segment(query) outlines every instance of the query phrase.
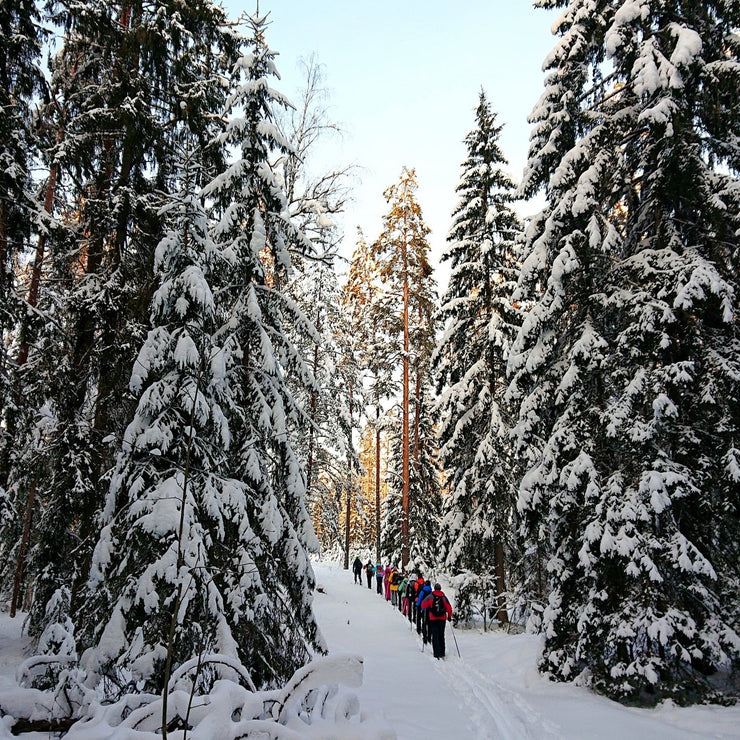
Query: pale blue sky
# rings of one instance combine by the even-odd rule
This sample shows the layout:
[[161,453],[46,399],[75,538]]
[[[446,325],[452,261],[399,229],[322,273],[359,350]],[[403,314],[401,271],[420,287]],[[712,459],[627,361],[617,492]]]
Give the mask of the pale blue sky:
[[[528,0],[462,0],[458,3],[422,0],[260,0],[260,12],[270,11],[269,46],[279,53],[277,64],[283,80],[274,86],[294,100],[301,82],[297,61],[314,53],[324,66],[332,117],[346,129],[346,138],[321,152],[322,160],[357,163],[362,178],[344,222],[346,251],[351,252],[358,224],[371,241],[378,235],[386,205],[381,192],[398,178],[403,166],[416,168],[419,184],[419,199],[426,222],[432,230],[430,241],[435,261],[442,251],[456,197],[454,192],[465,151],[462,140],[473,124],[473,115],[481,85],[485,89],[500,122],[506,124],[500,140],[515,179],[519,180],[526,160],[529,132],[528,115],[542,92],[542,62],[556,41],[549,30],[554,14],[532,8]],[[254,1],[227,0],[226,7],[233,16],[241,11],[254,12]]]

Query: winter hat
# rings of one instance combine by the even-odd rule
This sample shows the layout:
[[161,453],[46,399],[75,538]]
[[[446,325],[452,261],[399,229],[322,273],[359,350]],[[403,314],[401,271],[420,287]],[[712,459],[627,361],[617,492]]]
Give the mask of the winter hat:
[[440,591],[441,590],[441,586],[439,583],[435,583],[434,588],[434,590]]

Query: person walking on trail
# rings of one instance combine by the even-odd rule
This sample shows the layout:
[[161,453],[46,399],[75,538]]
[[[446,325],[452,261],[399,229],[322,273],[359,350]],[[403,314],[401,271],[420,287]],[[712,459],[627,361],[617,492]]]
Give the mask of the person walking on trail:
[[362,561],[357,556],[353,563],[354,583],[358,583],[361,585]]
[[414,586],[414,592],[411,601],[411,621],[415,624],[417,623],[420,610],[417,604],[417,599],[424,584],[424,579],[420,574],[416,580]]
[[418,608],[416,625],[417,633],[422,635],[423,643],[426,644],[429,642],[428,624],[428,616],[422,604],[425,600],[432,592],[432,588],[430,582],[425,580],[422,588],[417,593],[416,603]]
[[405,602],[403,614],[408,617],[409,622],[413,624],[413,608],[412,606],[416,597],[416,577],[412,574],[408,579],[405,594]]
[[451,605],[441,588],[440,584],[436,583],[432,592],[426,597],[422,603],[422,607],[425,611],[428,617],[430,631],[434,657],[440,659],[445,657],[445,628],[447,619],[451,618],[453,613]]
[[367,580],[367,586],[370,590],[372,586],[372,579],[375,572],[375,568],[373,565],[371,560],[369,560],[365,567],[366,576]]
[[377,586],[377,593],[382,595],[383,579],[383,569],[381,563],[377,561],[375,568],[375,574]]
[[390,565],[387,565],[385,569],[383,578],[385,599],[389,602],[391,598],[390,583],[390,578],[392,573],[392,569]]
[[398,592],[399,584],[401,579],[401,575],[398,571],[396,567],[393,567],[391,575],[389,581],[390,592],[391,596],[391,603],[395,608],[398,604]]
[[405,616],[407,612],[404,609],[404,601],[407,605],[407,598],[406,593],[409,580],[408,575],[402,575],[400,582],[398,585],[397,592],[398,607],[402,614]]

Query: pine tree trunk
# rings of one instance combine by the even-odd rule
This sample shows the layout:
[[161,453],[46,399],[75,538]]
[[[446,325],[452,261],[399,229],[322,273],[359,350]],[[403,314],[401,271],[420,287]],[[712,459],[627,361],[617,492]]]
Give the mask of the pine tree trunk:
[[403,270],[403,392],[402,405],[403,424],[402,433],[402,533],[402,569],[406,569],[410,554],[409,491],[410,487],[409,444],[409,356],[409,290],[408,269],[407,238],[405,223],[406,217],[404,213],[404,225],[402,246]]
[[418,498],[421,494],[421,489],[420,450],[421,441],[420,436],[420,421],[422,401],[421,396],[421,390],[422,384],[417,361],[415,371],[415,387],[414,391],[415,395],[414,423],[413,438],[413,463],[416,476],[417,484],[414,490],[414,500],[411,499],[410,482],[410,468],[409,471],[409,497],[407,508],[407,515],[410,530],[411,515],[413,512],[417,516],[419,502]]
[[32,480],[30,486],[26,507],[23,530],[19,547],[14,579],[12,598],[9,613],[10,618],[15,617],[19,602],[24,573],[25,559],[26,554],[30,537],[32,515],[35,501],[35,492],[36,488],[34,479]]

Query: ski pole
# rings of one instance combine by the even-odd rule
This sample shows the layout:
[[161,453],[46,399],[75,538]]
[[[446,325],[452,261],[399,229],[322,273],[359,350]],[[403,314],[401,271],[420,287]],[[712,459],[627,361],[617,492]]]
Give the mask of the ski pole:
[[451,621],[450,623],[451,631],[456,647],[459,659],[460,658],[461,658],[459,647],[456,639],[455,632]]

